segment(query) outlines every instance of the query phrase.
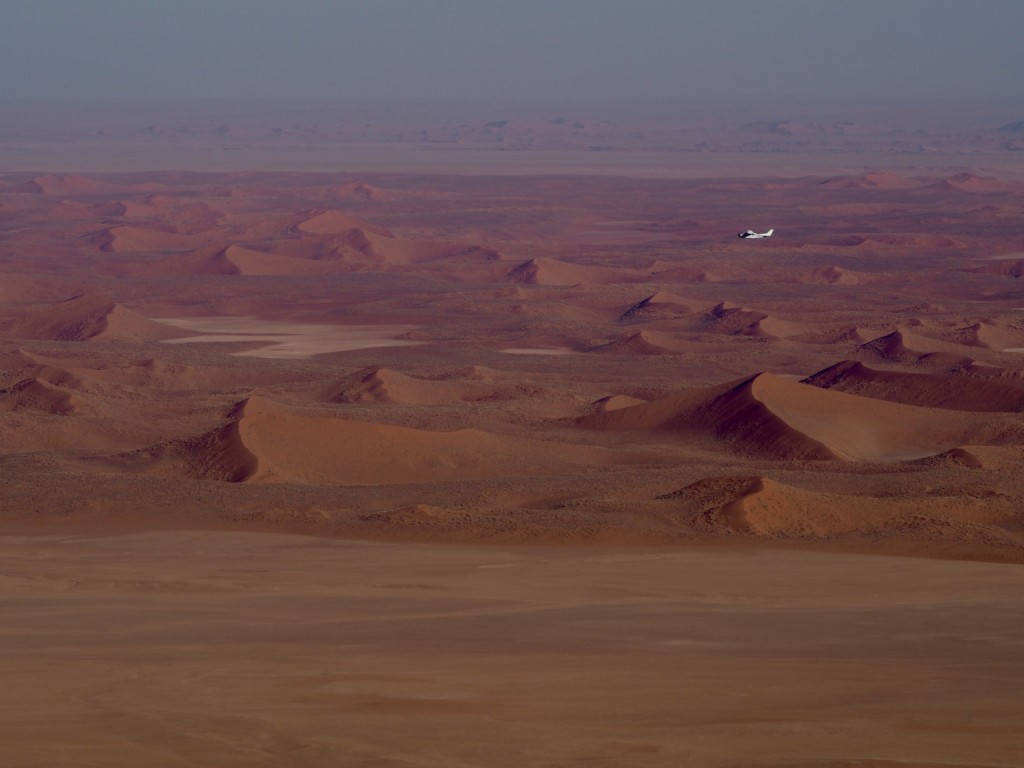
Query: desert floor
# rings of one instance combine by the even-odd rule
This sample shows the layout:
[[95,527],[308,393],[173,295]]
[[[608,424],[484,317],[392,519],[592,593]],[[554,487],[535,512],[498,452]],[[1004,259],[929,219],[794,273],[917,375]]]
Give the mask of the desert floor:
[[159,532],[124,536],[70,535],[3,537],[2,609],[0,758],[4,765],[443,766],[877,766],[1020,765],[1024,692],[1021,676],[1024,575],[1019,566],[913,558],[765,550],[649,548],[612,550],[349,542],[273,534]]
[[[895,127],[873,112],[860,121],[593,121],[558,118],[379,124],[357,116],[295,114],[279,125],[264,113],[174,114],[155,124],[130,111],[43,114],[26,108],[0,119],[0,563],[5,715],[0,750],[4,765],[1024,765],[1016,726],[1024,717],[1020,566],[1024,557],[1024,141],[991,113],[901,114]],[[770,239],[737,239],[745,229],[776,230]]]

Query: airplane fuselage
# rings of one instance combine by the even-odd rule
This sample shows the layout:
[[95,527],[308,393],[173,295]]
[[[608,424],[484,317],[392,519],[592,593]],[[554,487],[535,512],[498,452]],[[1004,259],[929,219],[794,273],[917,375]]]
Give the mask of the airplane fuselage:
[[744,239],[761,239],[771,237],[775,229],[771,229],[764,233],[757,233],[751,230],[747,230],[746,232],[738,234],[738,237]]

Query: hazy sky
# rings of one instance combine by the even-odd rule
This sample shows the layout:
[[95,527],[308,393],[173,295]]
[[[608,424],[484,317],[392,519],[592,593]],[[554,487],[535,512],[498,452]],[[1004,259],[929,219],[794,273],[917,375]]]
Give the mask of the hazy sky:
[[1018,98],[1024,69],[1024,3],[1019,0],[77,0],[0,0],[0,99],[299,98],[476,101],[620,100],[683,99],[755,94],[924,99],[937,97]]

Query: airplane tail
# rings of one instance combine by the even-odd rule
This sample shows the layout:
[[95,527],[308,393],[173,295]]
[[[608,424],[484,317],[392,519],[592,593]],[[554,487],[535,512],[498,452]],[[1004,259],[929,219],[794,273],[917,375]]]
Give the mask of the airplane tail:
[[767,235],[765,236],[770,236],[773,234],[774,230],[775,229],[769,229],[765,234]]

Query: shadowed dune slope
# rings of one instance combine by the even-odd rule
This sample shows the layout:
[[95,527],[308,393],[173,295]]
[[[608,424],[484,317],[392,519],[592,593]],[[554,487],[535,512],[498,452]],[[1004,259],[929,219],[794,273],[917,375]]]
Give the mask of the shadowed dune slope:
[[957,375],[895,372],[872,369],[856,361],[845,360],[804,379],[805,383],[824,389],[911,405],[963,411],[1006,412],[1024,412],[1024,386]]
[[619,317],[619,321],[671,318],[689,315],[693,312],[684,299],[668,292],[658,292],[643,299],[627,308]]
[[886,359],[900,359],[911,355],[916,356],[922,354],[920,351],[908,349],[901,331],[895,331],[866,342],[858,347],[858,351],[869,352]]
[[936,410],[825,390],[767,374],[760,375],[712,388],[689,391],[628,408],[581,417],[577,423],[587,428],[611,430],[667,430],[700,433],[730,442],[738,450],[783,459],[836,459],[870,461],[901,461],[933,455],[967,443],[1021,438],[1024,433],[1008,414],[1003,420],[971,413]]

